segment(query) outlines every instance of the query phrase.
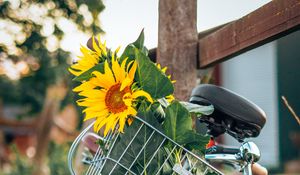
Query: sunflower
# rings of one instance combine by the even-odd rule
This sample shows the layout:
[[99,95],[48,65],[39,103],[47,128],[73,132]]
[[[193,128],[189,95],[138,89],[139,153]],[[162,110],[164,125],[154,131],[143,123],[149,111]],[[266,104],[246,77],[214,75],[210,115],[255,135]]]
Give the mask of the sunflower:
[[97,132],[105,125],[104,135],[106,135],[110,130],[114,130],[115,126],[119,123],[119,132],[123,132],[125,123],[129,118],[129,124],[131,120],[128,116],[134,116],[138,113],[135,108],[135,105],[138,100],[138,98],[143,97],[152,103],[153,101],[150,95],[146,92],[142,90],[137,88],[133,88],[134,84],[134,77],[137,67],[137,63],[134,61],[130,62],[126,67],[126,59],[120,65],[113,55],[111,67],[109,65],[107,59],[104,63],[104,73],[96,71],[93,72],[94,77],[87,81],[82,83],[82,84],[74,89],[75,92],[79,92],[79,95],[86,97],[77,101],[78,105],[86,107],[83,112],[85,113],[85,121],[96,117],[96,121],[94,127],[95,132]]
[[92,42],[93,50],[91,50],[83,46],[81,46],[80,50],[82,54],[82,56],[77,57],[79,58],[78,62],[70,67],[69,70],[73,75],[78,76],[84,72],[88,70],[96,65],[100,62],[102,58],[107,56],[106,45],[106,43],[101,43],[100,37],[98,37],[97,42],[95,38],[96,37],[92,37]]

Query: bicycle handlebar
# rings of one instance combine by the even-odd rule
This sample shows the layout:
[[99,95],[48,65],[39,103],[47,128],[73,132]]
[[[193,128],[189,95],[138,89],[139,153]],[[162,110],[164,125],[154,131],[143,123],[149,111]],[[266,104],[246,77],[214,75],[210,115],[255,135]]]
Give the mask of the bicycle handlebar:
[[229,148],[217,145],[212,147],[211,147],[206,150],[206,154],[236,154],[240,152],[240,149],[238,148]]
[[207,150],[205,155],[205,159],[210,161],[228,163],[234,165],[238,164],[244,172],[244,174],[251,175],[252,173],[251,169],[251,165],[259,160],[260,156],[260,152],[257,146],[252,142],[245,142],[239,147],[241,148],[228,148],[220,146],[213,146]]

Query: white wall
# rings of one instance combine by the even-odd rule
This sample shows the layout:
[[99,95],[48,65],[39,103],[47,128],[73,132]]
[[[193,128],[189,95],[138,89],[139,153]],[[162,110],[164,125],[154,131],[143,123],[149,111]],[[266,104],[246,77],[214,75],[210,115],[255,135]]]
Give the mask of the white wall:
[[[272,42],[258,48],[245,53],[221,64],[222,82],[223,86],[247,98],[262,108],[267,113],[267,121],[260,135],[254,139],[248,139],[253,141],[257,144],[261,151],[262,156],[260,162],[262,164],[269,167],[275,166],[279,163],[278,128],[277,89],[276,56],[276,42]],[[239,145],[231,136],[225,135],[225,145]]]

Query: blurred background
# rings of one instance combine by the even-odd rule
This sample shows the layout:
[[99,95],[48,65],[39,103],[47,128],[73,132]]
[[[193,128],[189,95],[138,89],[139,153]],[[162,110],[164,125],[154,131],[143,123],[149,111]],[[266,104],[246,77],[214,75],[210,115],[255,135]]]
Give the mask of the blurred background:
[[67,69],[79,53],[80,44],[85,45],[85,41],[93,34],[100,34],[104,32],[100,26],[99,14],[106,8],[101,0],[77,1],[65,1],[61,0],[55,1],[37,1],[15,0],[13,1],[0,1],[0,83],[0,174],[68,174],[66,158],[70,143],[78,134],[78,130],[81,126],[82,116],[74,103],[75,99],[71,90],[73,86],[71,82],[72,78]]
[[[80,45],[85,45],[90,36],[100,34],[107,43],[108,47],[114,49],[121,45],[122,49],[129,43],[135,40],[141,30],[145,28],[145,46],[150,49],[157,47],[158,27],[158,0],[145,1],[135,0],[91,0],[87,1],[77,0],[46,0],[38,1],[16,0],[0,1],[0,175],[27,174],[69,174],[66,159],[70,144],[79,133],[82,126],[82,115],[79,108],[75,105],[76,95],[70,90],[76,85],[71,81],[72,77],[66,69],[80,56]],[[282,95],[286,96],[289,102],[296,112],[300,113],[300,92],[300,54],[298,50],[300,43],[300,32],[297,31],[287,36],[240,55],[213,68],[205,70],[199,70],[199,82],[209,82],[223,86],[246,97],[262,108],[268,116],[266,125],[258,138],[252,139],[261,148],[262,156],[260,163],[268,168],[272,174],[283,173],[300,173],[299,167],[300,163],[300,128],[281,100]],[[204,32],[209,29],[237,19],[266,4],[270,0],[230,0],[224,1],[212,0],[208,1],[198,0],[197,21],[197,26],[199,33]],[[232,145],[239,145],[229,136],[225,136],[220,139],[223,144]]]

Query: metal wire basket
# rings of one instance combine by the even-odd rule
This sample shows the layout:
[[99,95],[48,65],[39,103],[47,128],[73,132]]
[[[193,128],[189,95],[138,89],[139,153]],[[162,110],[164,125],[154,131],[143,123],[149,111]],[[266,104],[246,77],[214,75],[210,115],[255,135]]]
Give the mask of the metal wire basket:
[[[100,137],[101,145],[99,145],[95,154],[87,156],[85,153],[83,162],[88,166],[84,171],[79,174],[94,175],[138,175],[142,174],[153,175],[175,174],[186,175],[215,174],[222,174],[222,173],[195,154],[182,146],[171,139],[158,129],[139,117],[136,117],[135,124],[139,126],[134,131],[126,130],[126,132],[130,133],[126,142],[120,142],[120,138],[124,137],[123,134],[119,134],[118,132],[109,132],[105,138]],[[73,158],[76,153],[76,149],[84,136],[90,129],[94,123],[85,128],[73,143],[70,149],[68,157],[68,163],[69,169],[72,174],[76,174],[73,167]]]

